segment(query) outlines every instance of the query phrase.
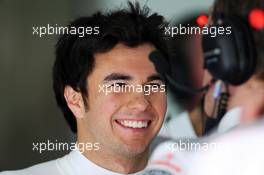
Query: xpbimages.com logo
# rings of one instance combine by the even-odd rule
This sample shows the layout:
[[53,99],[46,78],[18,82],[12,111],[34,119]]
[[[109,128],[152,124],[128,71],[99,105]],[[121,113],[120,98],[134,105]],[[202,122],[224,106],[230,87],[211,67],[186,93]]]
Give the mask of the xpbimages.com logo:
[[79,37],[83,37],[86,35],[97,35],[100,33],[98,25],[93,27],[91,26],[87,26],[85,27],[81,26],[77,27],[73,26],[68,27],[64,26],[59,26],[56,24],[53,26],[49,24],[45,25],[47,26],[33,26],[32,29],[32,34],[41,37],[47,35],[61,35],[65,34],[78,35]]
[[190,26],[188,23],[187,26],[183,26],[181,23],[179,26],[171,26],[165,27],[165,36],[168,36],[173,37],[177,35],[190,35],[195,34],[210,35],[211,37],[215,37],[219,35],[229,35],[232,33],[232,29],[231,26],[224,27],[222,26],[217,27],[215,26],[202,26],[204,27],[196,26]]
[[111,93],[130,93],[135,92],[142,93],[143,91],[144,95],[149,95],[153,93],[161,92],[162,93],[166,92],[166,88],[165,84],[157,84],[139,85],[129,85],[125,84],[125,85],[119,83],[115,83],[111,85],[100,85],[99,83],[99,88],[98,92],[102,93],[106,93],[104,94],[107,95]]
[[84,143],[76,142],[78,143],[72,142],[73,143],[62,142],[58,142],[58,140],[57,140],[54,142],[50,140],[45,141],[47,142],[33,142],[32,145],[32,150],[40,153],[40,154],[46,151],[69,151],[78,150],[82,153],[86,151],[96,151],[100,150],[100,143],[96,142],[94,143],[88,142]]

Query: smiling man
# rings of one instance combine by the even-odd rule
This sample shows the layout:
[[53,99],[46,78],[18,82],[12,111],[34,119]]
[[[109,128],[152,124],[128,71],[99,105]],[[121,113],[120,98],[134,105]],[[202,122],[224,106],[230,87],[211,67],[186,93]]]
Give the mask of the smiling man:
[[[164,18],[157,14],[148,14],[149,10],[146,6],[141,10],[139,5],[129,3],[129,10],[124,9],[105,14],[97,13],[90,17],[78,18],[67,27],[71,29],[77,28],[86,29],[86,35],[78,35],[78,30],[74,33],[68,33],[61,36],[56,46],[56,58],[53,70],[53,85],[57,102],[73,132],[77,134],[77,143],[85,145],[91,144],[92,146],[72,151],[67,155],[59,159],[36,165],[29,168],[17,171],[10,171],[2,173],[2,175],[22,174],[69,175],[83,175],[87,174],[98,175],[139,174],[145,168],[147,161],[149,144],[161,127],[166,110],[166,94],[164,90],[165,83],[155,69],[154,65],[149,59],[149,55],[153,50],[157,49],[166,54],[166,50],[163,38]],[[93,34],[91,29],[97,29]],[[118,91],[112,89],[120,89]]]
[[90,151],[84,152],[85,156],[96,164],[111,170],[124,173],[135,172],[143,169],[147,161],[148,149],[149,143],[159,130],[164,116],[166,105],[166,97],[164,92],[154,92],[146,96],[143,91],[137,92],[137,88],[129,92],[117,91],[113,91],[107,94],[103,92],[99,92],[98,85],[103,85],[109,88],[115,86],[123,87],[128,86],[135,86],[156,85],[160,86],[164,84],[157,73],[154,66],[148,58],[148,54],[156,48],[150,43],[141,44],[132,48],[123,44],[119,43],[108,52],[95,54],[95,58],[94,69],[89,76],[87,80],[88,100],[87,98],[88,106],[85,106],[80,93],[76,91],[68,85],[65,90],[65,96],[68,106],[77,118],[77,128],[78,142],[83,142],[100,143],[100,151]]

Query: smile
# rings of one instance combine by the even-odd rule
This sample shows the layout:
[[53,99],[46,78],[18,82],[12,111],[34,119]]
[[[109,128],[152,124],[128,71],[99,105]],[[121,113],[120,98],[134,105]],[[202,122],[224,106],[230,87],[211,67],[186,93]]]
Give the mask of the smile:
[[116,120],[119,124],[125,127],[130,128],[147,128],[149,125],[150,121],[144,120],[144,121],[128,120]]

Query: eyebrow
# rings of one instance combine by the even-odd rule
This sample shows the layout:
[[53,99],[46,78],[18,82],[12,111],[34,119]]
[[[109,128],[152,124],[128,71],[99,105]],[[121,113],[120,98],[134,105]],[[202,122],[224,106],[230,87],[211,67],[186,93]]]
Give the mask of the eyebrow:
[[[104,82],[106,82],[118,80],[132,80],[133,78],[129,75],[121,73],[111,73],[111,74],[105,77],[103,81]],[[153,81],[155,80],[159,80],[164,81],[162,77],[158,74],[154,74],[152,75],[147,78],[147,82]]]
[[105,77],[103,81],[105,82],[117,80],[130,80],[133,78],[130,76],[125,74],[119,73],[111,73],[111,74]]
[[155,74],[153,75],[152,75],[147,78],[147,82],[154,81],[155,80],[159,80],[164,81],[164,79],[162,78],[160,74]]

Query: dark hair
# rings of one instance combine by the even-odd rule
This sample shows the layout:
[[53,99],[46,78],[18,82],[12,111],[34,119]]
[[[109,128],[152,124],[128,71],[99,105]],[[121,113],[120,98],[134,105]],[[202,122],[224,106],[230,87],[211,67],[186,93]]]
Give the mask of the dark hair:
[[[171,69],[172,76],[174,80],[182,85],[191,89],[196,89],[201,87],[197,87],[196,75],[191,72],[193,64],[196,64],[195,60],[196,60],[197,55],[190,54],[194,50],[201,49],[200,51],[202,52],[202,48],[198,48],[193,42],[198,39],[200,34],[186,34],[184,35],[176,35],[168,39],[168,46]],[[179,89],[174,88],[171,92],[173,94],[174,98],[183,109],[190,111],[196,106],[199,101],[197,94],[191,94]],[[189,14],[183,18],[172,23],[172,26],[179,26],[179,25],[187,27],[199,27],[196,21],[198,16],[202,13],[198,12],[200,13],[195,13]],[[201,72],[203,69],[201,66]]]
[[93,70],[95,60],[94,55],[97,53],[103,53],[109,51],[118,43],[122,43],[130,47],[134,47],[144,43],[151,43],[159,50],[166,54],[166,48],[163,38],[163,31],[166,24],[163,17],[156,13],[149,15],[150,8],[146,7],[140,8],[139,3],[132,4],[131,2],[128,2],[129,9],[123,9],[103,14],[99,12],[89,17],[83,17],[76,20],[71,23],[67,28],[76,27],[99,27],[99,34],[86,35],[80,38],[78,34],[65,34],[61,36],[56,46],[56,58],[53,69],[53,87],[58,105],[61,109],[67,122],[70,126],[72,131],[76,133],[77,131],[76,120],[73,114],[67,105],[64,95],[64,90],[65,86],[70,85],[75,91],[81,92],[85,105],[87,106],[86,98],[88,96],[86,87],[87,83],[86,79]]
[[[216,0],[214,4],[212,16],[216,16],[215,15],[220,13],[225,15],[226,16],[239,16],[243,18],[244,20],[248,21],[248,16],[252,9],[257,8],[264,10],[264,4],[263,0]],[[256,72],[259,78],[263,80],[264,80],[264,33],[264,29],[260,30],[257,30],[251,29],[252,32],[255,45],[257,54],[257,67]]]

